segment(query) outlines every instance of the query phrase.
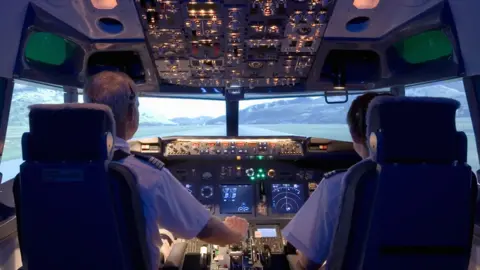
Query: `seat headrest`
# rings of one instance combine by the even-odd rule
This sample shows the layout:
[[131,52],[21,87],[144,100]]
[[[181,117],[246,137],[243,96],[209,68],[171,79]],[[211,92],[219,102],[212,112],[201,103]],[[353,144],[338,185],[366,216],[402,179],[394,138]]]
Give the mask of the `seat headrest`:
[[29,122],[30,124],[30,132],[24,134],[22,140],[23,159],[29,161],[41,161],[45,162],[107,160],[111,157],[114,145],[115,127],[115,123],[113,115],[109,107],[99,104],[44,104],[30,106]]
[[457,161],[465,161],[467,152],[466,137],[464,133],[456,131],[456,111],[460,105],[458,101],[446,98],[414,97],[376,97],[370,104],[367,113],[367,133],[369,137],[368,142],[372,158],[378,162],[419,163],[441,163]]

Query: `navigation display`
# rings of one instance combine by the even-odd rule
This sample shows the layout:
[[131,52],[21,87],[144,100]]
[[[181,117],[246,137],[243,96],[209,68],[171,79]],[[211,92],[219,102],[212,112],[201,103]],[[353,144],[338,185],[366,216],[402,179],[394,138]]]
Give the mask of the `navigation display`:
[[304,188],[303,184],[272,184],[271,199],[272,197],[272,213],[277,214],[285,214],[296,213],[301,207],[305,201],[305,195]]
[[251,214],[253,207],[253,189],[252,185],[221,185],[221,191],[222,197],[220,203],[220,214]]

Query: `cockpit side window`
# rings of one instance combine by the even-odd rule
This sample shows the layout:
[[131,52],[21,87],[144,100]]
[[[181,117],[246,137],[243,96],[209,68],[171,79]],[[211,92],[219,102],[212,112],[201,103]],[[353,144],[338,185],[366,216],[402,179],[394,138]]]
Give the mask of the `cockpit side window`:
[[13,179],[19,171],[19,167],[22,162],[22,146],[21,142],[23,133],[29,131],[29,106],[35,104],[55,104],[64,103],[64,92],[62,88],[37,84],[16,80],[14,86],[8,122],[4,149],[0,165],[0,172],[3,174],[2,179],[2,183]]
[[468,150],[467,163],[471,166],[473,171],[475,172],[480,169],[479,159],[476,144],[475,136],[465,90],[462,80],[453,80],[451,81],[446,81],[434,83],[406,87],[405,92],[406,97],[407,96],[436,97],[442,97],[451,98],[459,101],[461,105],[457,111],[456,120],[457,131],[464,131],[468,139]]

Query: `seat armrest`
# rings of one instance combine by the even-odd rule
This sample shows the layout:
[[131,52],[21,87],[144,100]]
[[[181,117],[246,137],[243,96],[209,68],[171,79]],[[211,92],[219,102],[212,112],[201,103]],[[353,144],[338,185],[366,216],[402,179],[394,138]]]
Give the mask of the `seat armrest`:
[[162,270],[178,270],[182,269],[184,258],[185,252],[187,247],[187,243],[185,242],[177,242],[172,244],[172,247],[169,255],[166,259],[163,267]]

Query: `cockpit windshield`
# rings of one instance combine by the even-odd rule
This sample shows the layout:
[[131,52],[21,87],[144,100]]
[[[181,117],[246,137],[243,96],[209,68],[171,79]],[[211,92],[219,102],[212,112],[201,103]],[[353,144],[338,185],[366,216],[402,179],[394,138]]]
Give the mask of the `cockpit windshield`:
[[[240,101],[239,124],[239,136],[265,136],[294,135],[342,140],[351,140],[345,120],[352,96],[347,103],[333,104],[326,104],[324,97],[300,97],[292,98],[253,100]],[[140,97],[140,126],[135,138],[158,136],[226,136],[226,107],[224,101],[210,100]]]
[[[319,97],[306,97],[271,99],[249,100],[240,101],[239,108],[239,136],[270,136],[293,135],[351,141],[346,121],[346,115],[350,105],[355,96],[350,96],[346,103],[327,104],[323,96]],[[226,136],[226,106],[224,101],[176,98],[139,97],[140,125],[135,138],[175,136]],[[83,102],[81,95],[78,102]]]
[[[252,135],[255,136],[264,136],[293,135],[351,141],[351,137],[346,122],[346,116],[351,103],[355,96],[350,96],[347,102],[341,103],[328,104],[323,96],[319,97],[306,97],[240,101],[239,124],[239,135],[244,136]],[[345,97],[337,98],[345,100]],[[327,100],[331,101],[332,97]]]
[[174,98],[165,98],[139,97],[140,107],[139,106],[140,115],[140,126],[134,138],[152,137],[156,136],[160,137],[171,136],[226,136],[225,102],[217,100],[184,99]]
[[226,136],[226,120],[225,113],[226,109],[224,101],[214,100],[160,98],[140,97],[140,126],[135,137],[137,138],[157,136],[174,136],[178,135],[185,136]]
[[[270,136],[293,135],[351,141],[351,137],[346,122],[346,115],[350,106],[356,95],[349,95],[347,102],[339,103],[344,97],[328,98],[328,104],[323,96],[311,97],[295,97],[268,99],[244,100],[239,102],[239,136]],[[185,98],[140,97],[140,125],[134,139],[153,137],[180,136],[225,136],[227,127],[226,120],[226,108],[225,101]],[[13,178],[18,171],[19,166],[22,162],[21,141],[22,134],[28,130],[28,105],[43,103],[48,104],[66,102],[62,88],[36,84],[16,80],[11,105],[3,154],[1,158],[0,171],[3,175],[3,181]],[[474,171],[479,169],[479,164],[473,128],[465,92],[462,82],[458,80],[454,80],[416,86],[408,86],[405,90],[405,96],[418,96],[447,97],[459,101],[461,105],[457,113],[457,129],[466,133],[468,140],[468,162]],[[83,99],[81,93],[78,97],[78,102],[82,103]],[[333,100],[338,102],[330,104]]]
[[[226,111],[225,102],[221,100],[206,100],[198,99],[176,98],[139,97],[140,125],[134,139],[153,137],[180,136],[226,136]],[[78,102],[83,102],[83,97],[79,96]]]

